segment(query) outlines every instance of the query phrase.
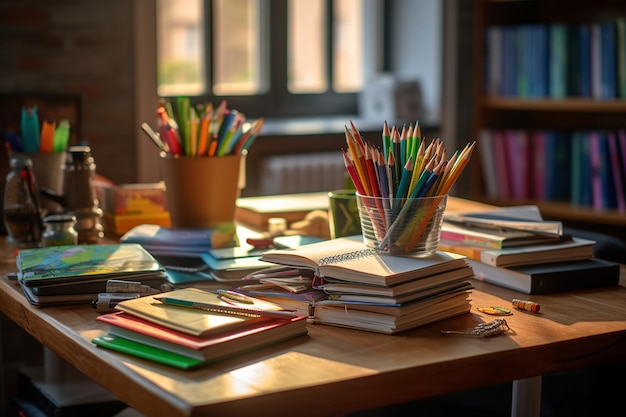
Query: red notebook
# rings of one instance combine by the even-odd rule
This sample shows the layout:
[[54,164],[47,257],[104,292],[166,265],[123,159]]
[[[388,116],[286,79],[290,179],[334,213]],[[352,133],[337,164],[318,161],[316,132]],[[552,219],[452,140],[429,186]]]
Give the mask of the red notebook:
[[259,348],[292,338],[307,333],[305,316],[298,316],[290,320],[265,320],[261,322],[252,322],[248,325],[239,327],[235,330],[229,330],[206,337],[199,337],[164,327],[124,312],[118,312],[98,316],[97,320],[110,324],[109,334],[119,337],[162,349],[185,356],[207,362],[221,359],[225,357]]

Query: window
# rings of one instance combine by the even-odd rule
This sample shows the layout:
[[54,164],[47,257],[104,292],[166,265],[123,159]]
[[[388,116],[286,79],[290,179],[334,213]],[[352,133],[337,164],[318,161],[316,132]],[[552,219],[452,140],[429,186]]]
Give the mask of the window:
[[357,94],[362,87],[368,69],[365,64],[364,43],[372,36],[366,36],[366,8],[378,3],[364,0],[158,0],[158,94],[163,97],[185,95],[195,100],[215,103],[225,98],[230,106],[251,116],[276,117],[318,115],[357,114]]

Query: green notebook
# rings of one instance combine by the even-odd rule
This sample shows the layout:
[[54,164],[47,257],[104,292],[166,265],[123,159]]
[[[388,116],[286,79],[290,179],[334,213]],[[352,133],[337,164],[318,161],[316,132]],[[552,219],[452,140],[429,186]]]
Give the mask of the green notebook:
[[159,348],[146,345],[133,341],[108,334],[94,338],[92,342],[97,345],[105,348],[124,353],[181,369],[189,369],[203,364],[204,361],[188,357]]

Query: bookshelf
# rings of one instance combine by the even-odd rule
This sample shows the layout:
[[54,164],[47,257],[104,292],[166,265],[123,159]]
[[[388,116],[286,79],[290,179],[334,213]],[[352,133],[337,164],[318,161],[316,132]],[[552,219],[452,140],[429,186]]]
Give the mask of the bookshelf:
[[[603,65],[615,69],[612,98],[604,95],[604,81],[597,74],[601,73],[597,51],[600,26],[608,22],[614,24],[613,29],[617,34],[617,19],[626,19],[626,2],[615,0],[599,0],[592,2],[576,0],[565,3],[554,0],[480,0],[475,3],[472,47],[473,55],[472,74],[473,135],[478,141],[477,154],[476,159],[487,156],[487,146],[493,145],[496,140],[504,140],[505,135],[492,132],[521,131],[526,144],[524,154],[507,152],[508,168],[499,167],[493,180],[483,161],[472,165],[472,198],[484,202],[498,205],[537,204],[546,218],[559,218],[567,225],[600,231],[623,237],[626,227],[626,210],[617,203],[619,191],[613,190],[612,202],[602,204],[578,199],[578,177],[571,175],[557,185],[569,191],[569,195],[556,198],[547,191],[527,191],[538,184],[539,176],[548,175],[531,162],[547,155],[544,147],[533,141],[533,132],[562,131],[572,142],[567,145],[569,158],[573,158],[572,149],[575,132],[600,132],[606,137],[610,131],[617,133],[619,129],[626,129],[626,86],[621,84],[618,74],[626,72],[617,63],[621,57],[615,51],[612,65]],[[550,46],[553,27],[564,26],[566,39],[590,37],[588,50],[573,42],[568,43],[569,57],[579,54],[580,66],[562,65],[563,84],[559,86],[557,82],[556,48]],[[524,192],[499,192],[495,183],[503,179],[502,169],[508,169],[509,185],[514,181],[523,182]],[[513,179],[512,169],[520,155],[526,155],[521,178]],[[618,44],[620,36],[616,35],[614,51],[626,49],[623,44]],[[510,48],[511,39],[519,44],[532,46]],[[498,157],[495,145],[492,149],[494,162]],[[580,72],[571,73],[571,67],[580,68]],[[571,167],[581,159],[570,159]],[[612,164],[608,155],[603,163]],[[596,167],[588,167],[590,176]],[[491,140],[483,139],[486,131]],[[624,176],[626,167],[620,165]],[[622,176],[622,189],[626,187]],[[588,80],[587,85],[579,80]]]

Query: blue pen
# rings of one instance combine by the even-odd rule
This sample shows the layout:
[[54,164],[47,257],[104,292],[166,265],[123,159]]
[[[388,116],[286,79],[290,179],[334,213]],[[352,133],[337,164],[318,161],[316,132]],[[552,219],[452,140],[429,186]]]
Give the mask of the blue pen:
[[22,145],[21,140],[17,133],[14,131],[8,131],[6,134],[6,138],[9,144],[12,151],[15,152],[23,152],[24,150],[23,146]]

